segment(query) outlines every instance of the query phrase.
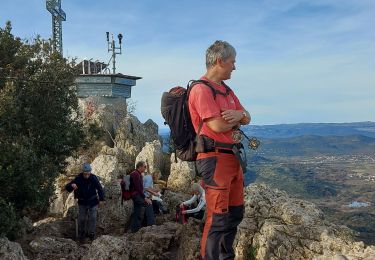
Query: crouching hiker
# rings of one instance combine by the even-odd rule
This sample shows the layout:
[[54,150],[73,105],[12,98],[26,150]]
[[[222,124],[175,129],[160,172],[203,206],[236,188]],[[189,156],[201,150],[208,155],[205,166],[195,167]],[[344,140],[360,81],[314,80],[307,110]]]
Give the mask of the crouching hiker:
[[153,211],[152,202],[150,199],[145,196],[143,184],[143,178],[142,173],[144,173],[147,167],[146,163],[143,161],[139,161],[136,165],[136,169],[130,175],[130,189],[132,192],[133,210],[131,222],[131,232],[137,232],[141,228],[143,213],[146,218],[147,226],[155,225],[155,219]]
[[[187,220],[190,216],[191,217],[202,220],[204,216],[205,210],[206,201],[205,196],[205,192],[201,185],[197,183],[193,183],[192,185],[192,189],[193,197],[187,201],[183,202],[180,204],[180,208],[182,209],[181,213],[186,215]],[[190,209],[184,209],[186,205],[189,208],[193,203],[197,202],[198,200],[198,204],[197,207]]]
[[[101,185],[97,176],[91,173],[91,167],[89,163],[84,163],[82,168],[82,172],[75,177],[75,179],[66,185],[65,188],[68,192],[74,191],[75,198],[78,199],[79,210],[78,225],[78,240],[82,243],[87,235],[90,240],[95,240],[96,228],[97,209],[101,202],[104,201],[104,194],[103,189]],[[86,220],[88,217],[88,224],[86,227]]]

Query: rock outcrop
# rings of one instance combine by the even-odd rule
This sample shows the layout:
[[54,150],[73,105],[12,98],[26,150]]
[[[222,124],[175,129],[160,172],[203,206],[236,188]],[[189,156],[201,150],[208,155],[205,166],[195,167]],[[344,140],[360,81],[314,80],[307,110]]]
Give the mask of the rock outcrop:
[[[269,259],[301,259],[321,260],[342,259],[365,260],[375,259],[375,246],[366,246],[361,242],[353,242],[352,233],[347,227],[333,225],[325,222],[323,213],[313,204],[302,200],[291,198],[284,192],[271,189],[267,186],[258,184],[253,184],[245,189],[245,216],[239,227],[234,246],[237,260],[254,259],[262,260]],[[173,221],[174,207],[183,200],[187,199],[190,195],[171,191],[166,191],[163,198],[173,214],[167,214],[157,218],[157,225],[143,228],[134,234],[123,232],[124,224],[113,216],[111,212],[117,210],[112,208],[102,209],[99,218],[108,214],[107,220],[113,223],[105,224],[98,220],[98,238],[90,245],[79,245],[72,240],[67,238],[74,228],[74,223],[68,219],[61,220],[50,218],[34,223],[32,234],[34,238],[29,244],[32,256],[38,259],[63,258],[70,259],[175,259],[188,260],[198,259],[200,239],[203,227],[203,222],[192,219],[184,226]],[[9,251],[16,255],[17,259],[24,259],[17,247]],[[130,206],[132,201],[128,201]]]
[[0,259],[5,260],[26,260],[27,258],[25,256],[21,247],[19,243],[9,241],[6,237],[4,238],[0,238]]
[[135,161],[136,157],[141,151],[147,142],[151,142],[155,140],[159,140],[157,125],[150,120],[143,124],[135,117],[129,114],[121,125],[117,132],[115,141],[118,148],[122,148],[132,161]]
[[187,200],[191,198],[191,195],[179,192],[175,192],[168,190],[166,190],[164,194],[164,196],[162,196],[163,201],[167,207],[170,211],[174,212],[176,206],[180,204],[182,202]]
[[116,148],[111,148],[107,146],[104,146],[99,154],[93,161],[91,164],[93,173],[97,175],[100,179],[102,183],[110,183],[117,180],[120,174],[125,174],[126,170],[133,167],[133,161],[126,155],[125,151],[120,148],[114,147]]
[[245,198],[245,215],[243,220],[240,225],[236,239],[236,251],[237,259],[256,259],[260,260],[277,259],[336,259],[333,257],[343,257],[338,259],[375,259],[375,247],[371,246],[366,248],[362,242],[354,242],[351,237],[351,231],[345,227],[332,225],[325,222],[323,214],[314,204],[302,200],[291,198],[284,192],[272,189],[264,185],[256,184],[246,187]]
[[137,156],[135,162],[142,161],[147,161],[148,165],[148,169],[146,170],[151,173],[156,170],[160,170],[162,161],[162,151],[161,144],[159,140],[155,140],[152,142],[146,142],[145,146],[143,147],[141,151]]
[[192,162],[181,161],[181,160],[177,158],[177,162],[175,162],[175,157],[172,153],[170,158],[171,160],[170,174],[168,178],[168,188],[174,191],[178,191],[179,192],[183,191],[186,192],[190,192],[191,184],[195,177],[195,170],[194,163]]
[[199,226],[195,221],[191,221],[187,225],[183,225],[173,222],[166,222],[159,226],[153,226],[142,228],[136,233],[117,237],[109,236],[102,236],[95,240],[83,258],[84,260],[95,259],[152,259],[156,260],[173,259],[184,259],[191,260],[199,258],[199,246],[200,234]]
[[78,246],[76,242],[71,239],[62,238],[56,237],[38,237],[29,244],[35,255],[35,259],[43,260],[58,259],[80,259],[82,256],[82,250],[78,250]]

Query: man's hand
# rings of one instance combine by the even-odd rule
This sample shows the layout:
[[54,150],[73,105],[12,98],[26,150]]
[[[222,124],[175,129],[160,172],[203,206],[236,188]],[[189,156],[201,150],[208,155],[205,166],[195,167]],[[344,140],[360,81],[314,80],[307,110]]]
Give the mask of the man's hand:
[[184,214],[182,215],[186,214],[186,210],[182,210],[181,213],[182,214]]
[[145,198],[145,202],[150,205],[152,204],[152,202],[149,198]]
[[102,208],[104,204],[104,201],[99,201],[98,206],[100,208]]
[[78,189],[78,186],[74,183],[72,183],[71,186],[73,189],[74,190]]
[[226,110],[221,113],[222,118],[229,123],[238,123],[244,117],[243,112],[244,111],[238,110]]

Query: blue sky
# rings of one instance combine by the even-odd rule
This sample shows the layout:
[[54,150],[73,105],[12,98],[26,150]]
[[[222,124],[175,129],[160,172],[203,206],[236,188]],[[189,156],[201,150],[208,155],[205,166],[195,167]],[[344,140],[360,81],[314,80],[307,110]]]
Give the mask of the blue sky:
[[[375,29],[375,1],[371,0],[308,0],[242,0],[190,1],[114,0],[99,1],[85,0],[62,0],[62,7],[67,16],[67,21],[63,23],[63,47],[65,56],[97,59],[107,62],[110,57],[107,51],[105,31],[124,34],[123,54],[117,57],[117,71],[125,74],[143,77],[132,90],[132,98],[136,103],[136,115],[143,122],[150,118],[162,127],[163,120],[160,114],[160,100],[162,92],[177,85],[185,86],[187,81],[198,78],[205,73],[205,50],[214,40],[221,39],[230,42],[237,50],[237,69],[227,83],[234,89],[242,103],[251,113],[255,125],[285,123],[375,121]],[[45,38],[51,37],[51,16],[45,8],[45,0],[0,0],[0,23],[2,28],[7,20],[11,20],[14,34],[22,38],[28,39],[38,34]]]

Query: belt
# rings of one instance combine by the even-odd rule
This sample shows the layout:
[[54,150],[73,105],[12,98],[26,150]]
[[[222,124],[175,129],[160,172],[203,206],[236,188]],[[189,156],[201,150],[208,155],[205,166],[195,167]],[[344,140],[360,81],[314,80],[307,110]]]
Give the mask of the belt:
[[216,151],[219,153],[233,154],[235,153],[231,150],[225,149],[217,149]]
[[235,153],[231,150],[227,149],[215,148],[217,149],[210,149],[205,151],[205,153],[212,152],[224,153],[229,154],[233,154]]

